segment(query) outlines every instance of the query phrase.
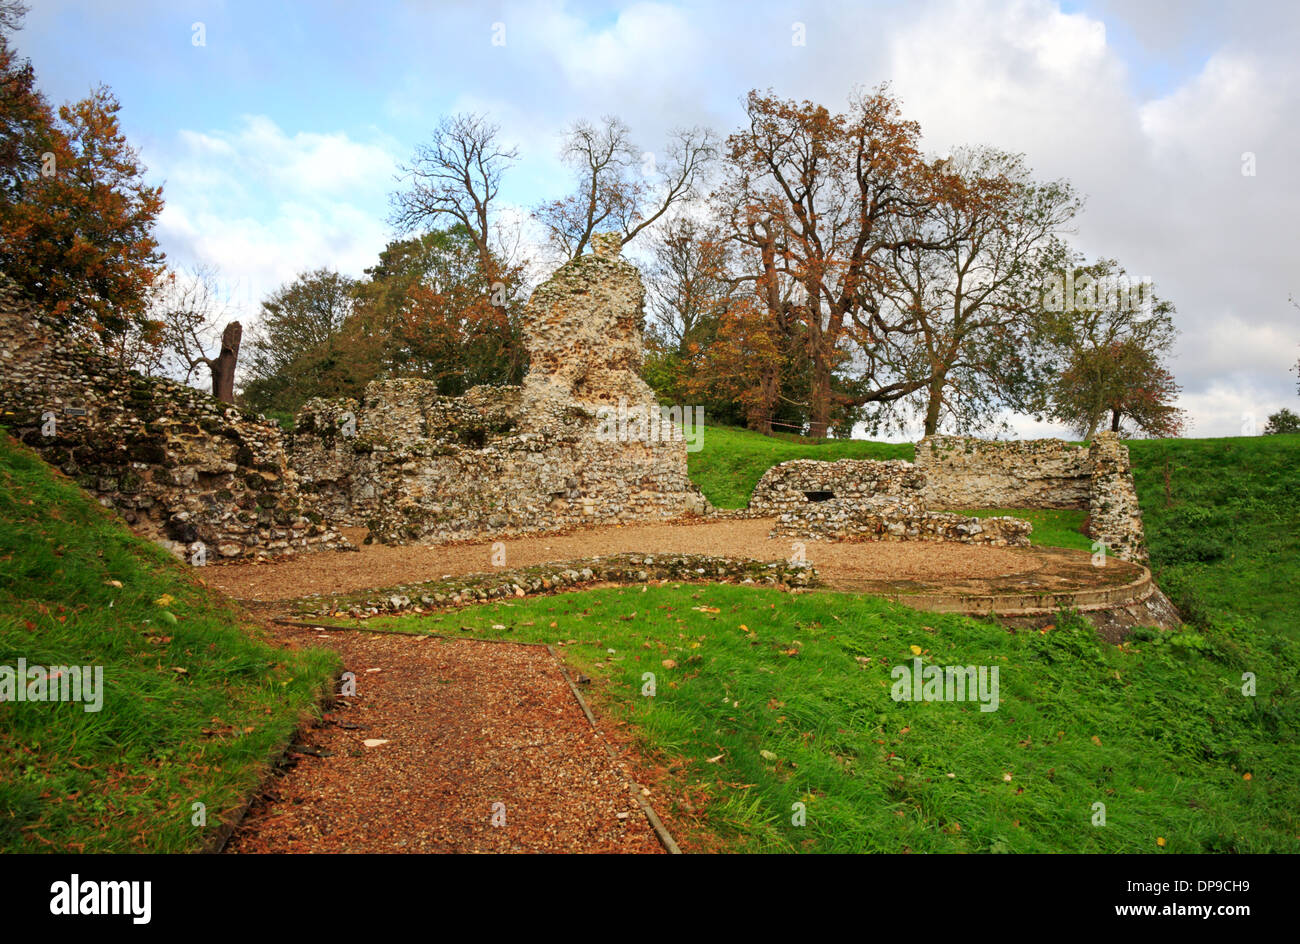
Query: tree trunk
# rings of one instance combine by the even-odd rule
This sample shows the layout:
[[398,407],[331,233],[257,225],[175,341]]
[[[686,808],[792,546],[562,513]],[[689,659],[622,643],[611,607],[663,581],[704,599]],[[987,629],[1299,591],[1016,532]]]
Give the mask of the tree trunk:
[[936,373],[932,375],[928,391],[927,413],[925,418],[924,435],[931,436],[936,433],[942,404],[942,392],[945,380],[943,375]]
[[234,380],[239,349],[242,337],[242,325],[238,322],[230,322],[224,330],[221,341],[221,351],[217,358],[209,361],[212,377],[212,393],[218,399],[227,403],[234,403]]
[[831,404],[831,373],[829,364],[822,356],[814,359],[810,395],[809,437],[816,439],[826,438],[830,420]]
[[1117,409],[1112,409],[1111,432],[1120,433],[1120,426],[1121,412]]

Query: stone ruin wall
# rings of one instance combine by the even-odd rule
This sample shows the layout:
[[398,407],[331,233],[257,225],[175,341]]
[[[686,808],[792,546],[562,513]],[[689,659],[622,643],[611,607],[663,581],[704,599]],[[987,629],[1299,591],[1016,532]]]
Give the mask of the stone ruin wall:
[[15,286],[0,279],[0,425],[123,517],[128,524],[182,556],[194,557],[192,545],[201,541],[208,559],[276,556],[299,550],[350,546],[300,494],[279,427],[190,387],[164,379],[146,378],[67,336],[61,327],[19,297]]
[[1092,461],[1087,447],[1074,446],[1057,439],[1010,441],[981,440],[955,436],[930,436],[916,444],[915,465],[925,477],[925,502],[937,509],[1018,507],[1031,508],[1086,508],[1090,497]]
[[749,510],[753,515],[770,516],[798,510],[810,502],[809,494],[829,493],[828,501],[846,501],[852,503],[883,496],[888,496],[918,504],[922,502],[925,479],[913,463],[901,460],[855,460],[847,459],[832,461],[806,459],[788,461],[773,467],[764,474],[751,495]]
[[1017,546],[1027,546],[1032,528],[1024,521],[1008,517],[979,519],[969,516],[929,511],[926,502],[926,476],[912,463],[901,460],[844,460],[829,462],[817,460],[792,460],[769,469],[755,488],[750,503],[750,514],[777,517],[771,535],[836,540],[927,540]]
[[1091,486],[1088,507],[1091,536],[1105,544],[1109,551],[1123,559],[1144,562],[1149,558],[1128,449],[1114,433],[1106,432],[1098,435],[1089,448],[1092,461]]
[[[369,385],[361,402],[312,400],[298,415],[292,440],[293,463],[307,489],[332,519],[369,528],[371,538],[386,543],[441,541],[562,529],[582,525],[665,519],[709,511],[708,503],[687,476],[686,445],[681,435],[610,437],[600,411],[635,405],[658,406],[654,394],[640,378],[643,289],[637,269],[618,257],[618,242],[599,237],[594,252],[565,264],[531,297],[524,315],[531,367],[521,387],[476,387],[460,398],[438,396],[434,383],[420,380],[377,381]],[[355,424],[354,434],[344,433],[349,413]]]
[[[565,264],[530,298],[524,319],[531,368],[521,387],[476,387],[462,397],[440,397],[433,382],[412,379],[375,381],[360,400],[314,400],[305,405],[288,440],[278,426],[181,384],[142,376],[67,338],[58,326],[21,300],[0,276],[0,406],[5,427],[143,532],[177,550],[201,540],[214,558],[268,557],[299,550],[350,546],[335,527],[366,526],[372,539],[388,543],[449,540],[714,513],[689,477],[682,435],[611,438],[600,414],[622,405],[656,407],[655,395],[641,379],[643,286],[635,268],[620,258],[617,238],[597,237],[593,253]],[[1121,557],[1144,561],[1146,554],[1127,448],[1107,432],[1085,449],[1056,440],[995,442],[937,435],[918,442],[915,461],[801,460],[774,466],[759,482],[745,516],[776,516],[778,533],[848,539],[915,538],[1017,544],[1027,541],[1028,526],[1014,519],[976,519],[938,512],[959,507],[1087,508],[1092,535]],[[42,435],[43,417],[55,414],[55,434]],[[809,501],[808,493],[830,493],[825,501]]]
[[1089,447],[1074,446],[1060,440],[990,441],[948,436],[929,437],[916,444],[916,462],[864,460],[795,460],[769,468],[755,488],[747,515],[779,516],[774,534],[842,539],[923,539],[1017,545],[1026,545],[1032,529],[1022,520],[1006,517],[976,519],[946,511],[963,508],[1075,508],[1088,510],[1088,534],[1121,559],[1140,561],[1148,559],[1127,447],[1112,432],[1100,433]]

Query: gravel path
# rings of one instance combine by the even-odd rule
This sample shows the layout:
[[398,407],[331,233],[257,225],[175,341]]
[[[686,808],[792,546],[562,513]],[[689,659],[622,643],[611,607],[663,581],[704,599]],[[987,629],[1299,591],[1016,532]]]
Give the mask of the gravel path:
[[341,699],[319,727],[307,731],[291,754],[293,766],[279,772],[232,836],[226,851],[239,853],[466,852],[663,852],[633,794],[626,770],[611,759],[577,703],[554,658],[543,647],[356,632],[327,633],[282,628],[277,631],[288,645],[330,646],[342,654],[346,669],[356,674],[356,697]]
[[[454,544],[390,546],[361,544],[359,551],[315,552],[275,563],[244,563],[207,568],[204,581],[236,598],[249,601],[278,601],[314,594],[341,594],[365,589],[389,587],[469,573],[490,572],[494,569],[494,539]],[[770,560],[792,557],[793,540],[767,538],[773,522],[767,519],[737,519],[607,527],[568,533],[498,539],[504,547],[504,560],[498,552],[495,562],[507,569],[623,552],[704,554]],[[855,589],[871,581],[909,581],[932,585],[954,584],[969,587],[971,581],[1032,574],[1044,567],[1047,559],[1035,549],[1014,549],[931,542],[879,542],[837,543],[806,540],[804,553],[827,583]],[[353,529],[349,536],[359,543],[365,529]]]

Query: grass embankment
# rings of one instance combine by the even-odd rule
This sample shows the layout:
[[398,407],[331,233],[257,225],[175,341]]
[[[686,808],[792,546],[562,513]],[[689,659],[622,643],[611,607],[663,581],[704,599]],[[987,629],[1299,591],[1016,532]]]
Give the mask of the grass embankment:
[[[92,666],[103,668],[102,710],[86,711],[84,702],[18,701],[0,703],[0,851],[197,851],[258,782],[269,758],[332,679],[338,657],[320,650],[292,652],[273,647],[197,579],[198,574],[151,543],[135,538],[118,519],[0,431],[0,671],[25,659],[28,666]],[[195,826],[196,803],[205,804],[206,827]]]
[[1239,438],[1135,441],[1128,443],[1155,576],[1187,618],[1199,623],[1229,623],[1256,628],[1261,634],[1300,638],[1300,434]]

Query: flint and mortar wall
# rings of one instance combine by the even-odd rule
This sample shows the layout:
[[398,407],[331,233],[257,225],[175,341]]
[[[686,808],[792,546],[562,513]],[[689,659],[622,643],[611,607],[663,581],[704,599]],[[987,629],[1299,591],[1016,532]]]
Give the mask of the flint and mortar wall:
[[832,500],[853,502],[881,496],[890,496],[914,502],[922,502],[925,478],[912,463],[901,460],[858,460],[844,459],[831,462],[816,460],[793,460],[779,464],[766,472],[754,489],[749,504],[749,511],[759,515],[780,514],[797,510],[809,502],[808,494],[830,493]]
[[915,467],[925,478],[924,499],[930,507],[938,509],[1015,507],[1036,508],[1084,508],[1088,506],[1091,487],[1092,462],[1087,447],[1074,446],[1057,439],[1014,441],[993,441],[951,436],[930,436],[916,444]]
[[[708,504],[688,478],[684,441],[608,441],[601,437],[594,416],[576,407],[571,418],[551,416],[549,422],[508,409],[520,388],[495,388],[494,397],[506,405],[485,413],[473,404],[477,389],[466,398],[437,397],[428,381],[385,381],[381,392],[372,383],[362,402],[310,400],[298,416],[292,443],[293,463],[314,503],[333,520],[369,528],[373,539],[386,543],[465,539],[488,534],[514,534],[560,529],[585,524],[667,519],[707,511]],[[390,419],[410,411],[374,412],[394,403],[424,404],[417,419],[400,419],[401,426],[419,428],[419,438],[390,437]],[[357,435],[345,435],[341,415],[355,414]]]
[[478,387],[457,398],[439,396],[433,383],[420,380],[377,381],[368,386],[361,402],[312,400],[298,414],[292,444],[293,463],[320,508],[333,519],[369,528],[371,538],[386,543],[448,540],[562,529],[576,525],[666,519],[708,511],[708,503],[688,478],[686,442],[670,428],[621,437],[601,413],[619,405],[657,407],[653,392],[640,378],[643,287],[637,269],[618,257],[618,240],[603,236],[595,240],[595,252],[566,263],[530,298],[524,320],[531,365],[522,387]]
[[122,515],[137,530],[183,555],[185,546],[202,541],[210,558],[274,557],[292,551],[349,545],[299,494],[279,427],[190,387],[162,379],[145,378],[67,336],[59,326],[19,298],[15,288],[0,277],[0,421],[15,436]]
[[1112,433],[1104,432],[1087,447],[1073,446],[1060,440],[988,441],[946,436],[929,437],[916,445],[916,462],[861,460],[794,460],[769,468],[754,490],[746,515],[778,515],[775,534],[844,539],[880,538],[952,540],[1014,545],[1027,543],[1030,527],[1016,518],[974,519],[939,512],[959,508],[1077,508],[1089,511],[1089,534],[1122,559],[1141,561],[1147,559],[1141,519],[1126,446]]

